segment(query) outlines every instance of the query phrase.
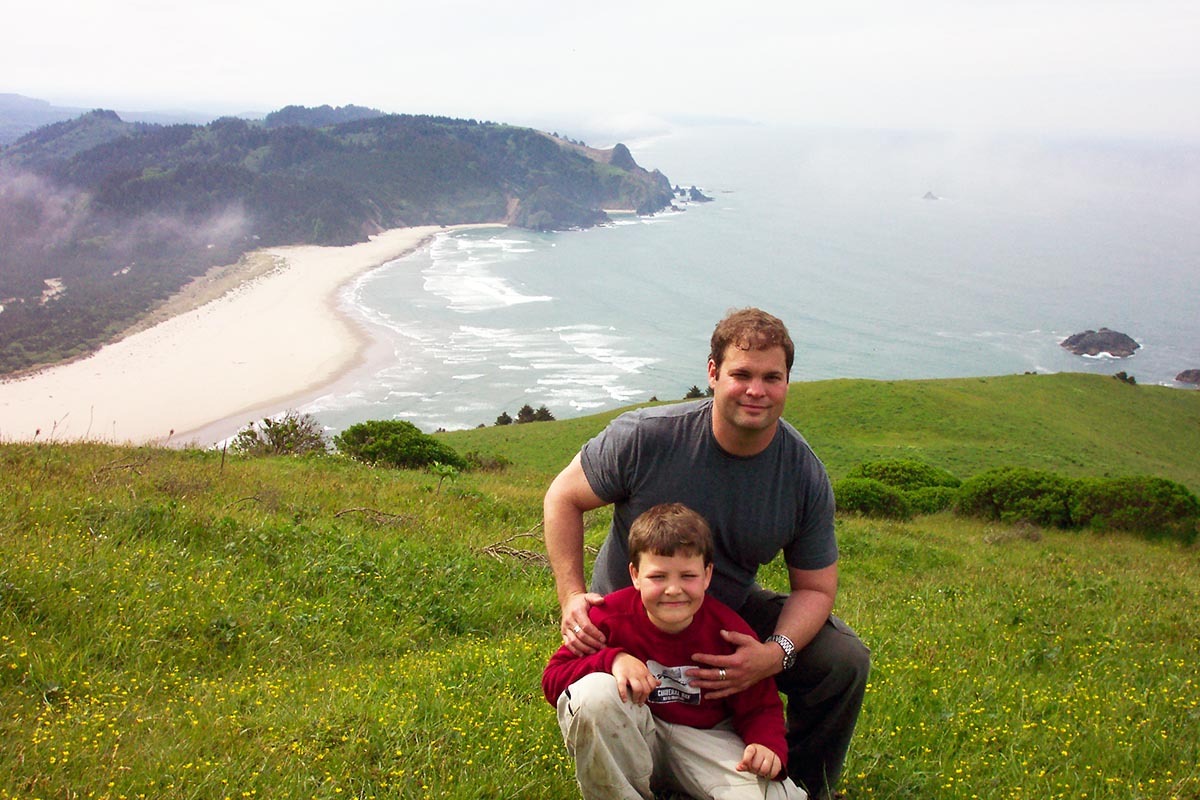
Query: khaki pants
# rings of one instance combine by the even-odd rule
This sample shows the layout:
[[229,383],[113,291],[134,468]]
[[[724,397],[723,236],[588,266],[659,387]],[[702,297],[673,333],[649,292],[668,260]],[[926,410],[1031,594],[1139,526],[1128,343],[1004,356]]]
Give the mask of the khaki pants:
[[806,800],[806,794],[790,780],[770,781],[735,769],[746,745],[727,722],[710,730],[668,723],[653,717],[647,706],[621,701],[613,675],[606,673],[592,673],[573,684],[559,696],[557,707],[559,724],[570,754],[575,758],[578,782],[585,800],[652,800],[656,791],[677,791],[701,800]]

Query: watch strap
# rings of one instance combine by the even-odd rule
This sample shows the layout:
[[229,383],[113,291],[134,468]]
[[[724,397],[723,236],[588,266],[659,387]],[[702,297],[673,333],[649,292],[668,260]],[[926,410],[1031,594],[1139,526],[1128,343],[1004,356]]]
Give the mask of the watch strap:
[[795,663],[795,646],[789,638],[781,634],[774,634],[768,637],[766,641],[774,642],[778,644],[783,651],[783,669],[788,669]]

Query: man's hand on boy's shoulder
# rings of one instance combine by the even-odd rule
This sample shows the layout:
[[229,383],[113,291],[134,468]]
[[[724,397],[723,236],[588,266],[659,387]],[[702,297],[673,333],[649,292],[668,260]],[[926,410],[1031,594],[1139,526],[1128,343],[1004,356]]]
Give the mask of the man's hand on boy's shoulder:
[[603,633],[591,622],[589,614],[591,607],[604,604],[604,596],[596,593],[586,592],[577,592],[570,595],[563,604],[560,630],[562,634],[564,645],[575,655],[579,657],[593,654],[606,646],[606,639]]
[[782,767],[781,758],[773,751],[764,745],[752,743],[746,746],[741,760],[735,768],[740,772],[749,772],[769,780],[774,779],[779,773]]
[[659,681],[651,673],[646,664],[639,659],[625,652],[621,652],[615,658],[612,667],[612,673],[616,681],[619,693],[622,701],[631,701],[638,705],[645,704],[651,692],[659,685]]

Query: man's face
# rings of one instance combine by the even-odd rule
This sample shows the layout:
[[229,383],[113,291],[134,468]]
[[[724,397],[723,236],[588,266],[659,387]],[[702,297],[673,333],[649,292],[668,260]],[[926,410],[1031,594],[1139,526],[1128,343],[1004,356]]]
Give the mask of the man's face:
[[649,553],[641,553],[638,566],[630,565],[630,574],[634,585],[640,593],[642,602],[652,623],[659,629],[669,633],[677,633],[686,629],[701,606],[712,575],[712,564],[706,566],[701,555],[662,556]]
[[726,350],[722,366],[718,369],[713,361],[709,361],[709,384],[714,393],[714,425],[720,434],[721,429],[728,429],[731,434],[744,438],[760,432],[773,434],[777,422],[782,414],[788,387],[788,373],[785,353],[782,347],[744,350],[732,345]]

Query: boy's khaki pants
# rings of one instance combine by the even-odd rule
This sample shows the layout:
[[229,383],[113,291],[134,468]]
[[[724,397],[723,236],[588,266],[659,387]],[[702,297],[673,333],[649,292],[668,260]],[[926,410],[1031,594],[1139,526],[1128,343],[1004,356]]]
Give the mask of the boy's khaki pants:
[[613,675],[593,672],[576,682],[560,695],[557,705],[558,721],[567,746],[576,763],[577,778],[584,800],[653,800],[655,791],[677,791],[699,800],[806,800],[806,794],[790,780],[771,781],[735,769],[746,745],[727,722],[708,730],[665,722],[654,717],[646,706],[622,701]]

